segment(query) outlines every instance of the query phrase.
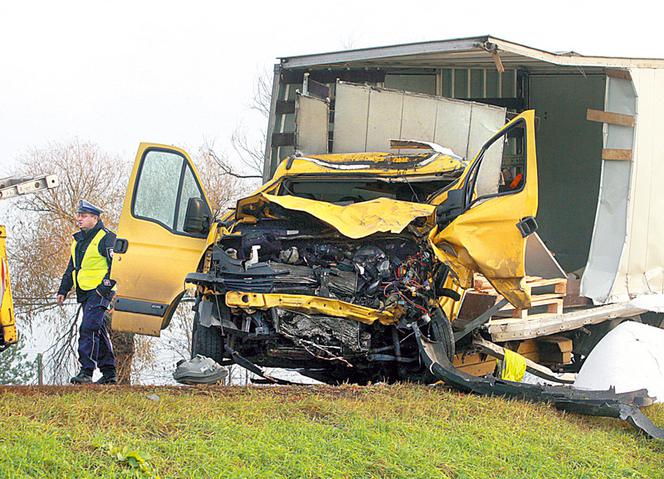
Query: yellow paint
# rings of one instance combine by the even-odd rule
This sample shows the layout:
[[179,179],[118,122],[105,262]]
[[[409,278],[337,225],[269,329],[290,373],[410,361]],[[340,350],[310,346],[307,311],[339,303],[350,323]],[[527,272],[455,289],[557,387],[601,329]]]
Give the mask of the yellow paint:
[[359,239],[380,232],[401,233],[410,222],[420,217],[430,216],[436,208],[432,205],[415,203],[385,198],[380,198],[343,206],[322,201],[291,196],[277,196],[263,193],[258,196],[269,203],[274,203],[286,209],[305,212],[319,219],[333,227],[345,236],[352,239]]
[[[461,293],[472,285],[473,272],[480,272],[516,307],[529,307],[530,299],[521,283],[525,274],[525,241],[515,225],[522,217],[535,216],[537,208],[537,172],[534,135],[534,113],[528,110],[504,127],[521,120],[525,121],[527,133],[527,181],[522,192],[498,197],[475,205],[441,231],[432,222],[434,207],[447,199],[447,191],[430,198],[428,205],[382,198],[344,206],[298,197],[277,195],[285,178],[332,175],[337,179],[364,176],[411,176],[439,174],[464,168],[466,163],[441,154],[395,155],[384,153],[363,153],[319,155],[286,159],[280,163],[272,179],[251,195],[238,201],[235,212],[223,216],[228,226],[214,225],[206,239],[173,234],[157,224],[131,217],[132,193],[126,196],[117,237],[129,239],[129,252],[114,259],[112,276],[117,279],[120,297],[170,305],[169,312],[183,290],[183,281],[187,273],[195,271],[209,248],[223,237],[239,234],[233,230],[237,224],[255,224],[259,217],[277,217],[270,205],[311,214],[333,227],[348,238],[359,239],[378,232],[400,233],[414,219],[426,217],[430,228],[429,241],[437,258],[447,263],[454,272],[444,285]],[[283,308],[304,313],[319,314],[356,320],[368,324],[394,324],[399,320],[400,310],[377,310],[329,298],[289,294],[266,294],[227,292],[226,303],[229,307],[251,309]],[[114,312],[113,325],[115,329],[158,335],[163,324],[164,317]],[[186,153],[180,149],[141,143],[128,188],[133,193],[139,164],[145,150],[152,147],[175,151],[184,156],[198,178],[197,172]],[[437,302],[451,320],[456,319],[461,303],[442,296]],[[467,168],[450,189],[462,188],[470,169]],[[427,164],[414,168],[407,164],[415,159],[421,161],[430,159]],[[360,168],[341,169],[346,162]],[[209,266],[209,258],[202,263],[206,270]]]
[[[534,111],[530,110],[521,114],[506,125],[501,131],[505,130],[517,122],[524,121],[526,130],[526,184],[520,192],[492,198],[476,204],[453,221],[441,231],[437,226],[433,228],[429,236],[430,243],[437,257],[449,265],[456,275],[458,283],[463,289],[471,288],[474,271],[482,273],[498,291],[516,307],[525,308],[530,307],[530,295],[524,287],[526,238],[523,238],[516,225],[522,218],[536,215],[538,198],[537,181],[537,167],[534,128]],[[477,156],[452,189],[459,189],[463,187],[472,165],[479,160]]]
[[[338,174],[346,173],[351,175],[354,173],[369,174],[373,176],[422,175],[437,174],[463,168],[463,162],[446,155],[434,153],[435,157],[431,162],[417,168],[409,167],[408,162],[427,160],[433,153],[422,153],[415,155],[404,155],[380,152],[363,152],[359,153],[329,154],[313,155],[283,160],[278,166],[273,177],[273,181],[285,176],[294,176],[304,174],[323,174],[332,172]],[[367,167],[342,170],[337,168],[344,163],[351,163],[355,165],[367,165]],[[389,168],[380,164],[390,163]],[[290,168],[287,167],[290,161]]]
[[395,324],[399,319],[398,309],[390,310],[378,310],[330,298],[292,294],[269,294],[238,292],[226,292],[225,301],[227,306],[233,308],[266,310],[273,308],[280,308],[308,314],[320,314],[335,317],[355,320],[367,324],[372,324],[377,321],[384,325]]
[[[118,294],[120,298],[133,299],[171,305],[167,310],[172,310],[173,304],[184,291],[184,278],[188,273],[196,271],[208,244],[213,243],[218,231],[213,226],[207,238],[199,238],[173,233],[155,222],[135,218],[131,212],[131,207],[140,161],[148,149],[156,148],[177,153],[183,156],[201,185],[200,180],[192,161],[184,150],[171,146],[141,143],[139,147],[129,183],[121,215],[117,237],[129,240],[127,253],[114,255],[110,277],[117,280]],[[165,318],[160,316],[142,315],[114,310],[112,318],[114,330],[159,336]]]
[[519,382],[522,380],[526,371],[526,358],[523,356],[506,348],[504,350],[504,357],[502,361],[496,360],[497,363],[500,369],[500,377],[505,380]]
[[0,279],[1,283],[0,288],[0,328],[1,338],[0,345],[12,344],[17,342],[17,331],[16,331],[11,288],[7,256],[6,243],[6,227],[0,224]]

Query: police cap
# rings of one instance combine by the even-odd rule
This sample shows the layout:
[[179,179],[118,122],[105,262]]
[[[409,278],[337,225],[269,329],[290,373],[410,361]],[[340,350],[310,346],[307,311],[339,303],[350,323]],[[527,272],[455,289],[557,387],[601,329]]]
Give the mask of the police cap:
[[78,206],[77,213],[88,213],[100,216],[102,212],[102,209],[89,202],[85,200],[80,200]]

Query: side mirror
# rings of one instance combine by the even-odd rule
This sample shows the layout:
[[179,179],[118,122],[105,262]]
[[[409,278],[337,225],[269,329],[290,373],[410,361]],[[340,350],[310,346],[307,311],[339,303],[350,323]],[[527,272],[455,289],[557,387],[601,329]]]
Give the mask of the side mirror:
[[188,233],[207,234],[209,229],[211,216],[210,211],[205,201],[201,198],[193,197],[188,200],[187,208],[183,226],[183,230]]
[[464,211],[464,197],[465,188],[459,189],[448,191],[448,195],[446,200],[436,208],[436,222],[441,228],[446,226]]

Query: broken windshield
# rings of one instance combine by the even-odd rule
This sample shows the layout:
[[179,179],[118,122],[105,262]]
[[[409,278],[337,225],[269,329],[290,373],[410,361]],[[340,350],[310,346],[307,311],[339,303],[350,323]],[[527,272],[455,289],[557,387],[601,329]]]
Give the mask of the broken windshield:
[[379,198],[385,198],[413,202],[423,202],[432,193],[446,187],[456,179],[456,175],[428,175],[423,177],[403,176],[394,177],[344,178],[316,177],[296,178],[285,180],[282,184],[279,195],[287,195],[339,204],[349,204],[373,200]]

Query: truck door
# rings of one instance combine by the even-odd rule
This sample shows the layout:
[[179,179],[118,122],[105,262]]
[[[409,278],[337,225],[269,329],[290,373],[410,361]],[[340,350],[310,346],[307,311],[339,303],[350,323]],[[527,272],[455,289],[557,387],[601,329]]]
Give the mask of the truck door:
[[142,143],[139,148],[128,186],[118,229],[111,273],[111,278],[117,281],[117,299],[112,317],[112,326],[114,330],[158,336],[163,326],[167,323],[184,292],[184,277],[191,272],[195,272],[204,252],[211,216],[209,204],[192,161],[183,150],[168,146]]
[[489,280],[496,290],[517,307],[526,308],[530,306],[530,294],[521,284],[525,274],[525,259],[526,237],[537,229],[535,218],[538,201],[537,167],[534,128],[534,111],[530,110],[513,119],[486,143],[452,188],[443,193],[445,200],[437,207],[436,216],[437,225],[431,232],[429,240],[438,258],[448,264],[464,289],[472,286],[473,273],[480,272]]

